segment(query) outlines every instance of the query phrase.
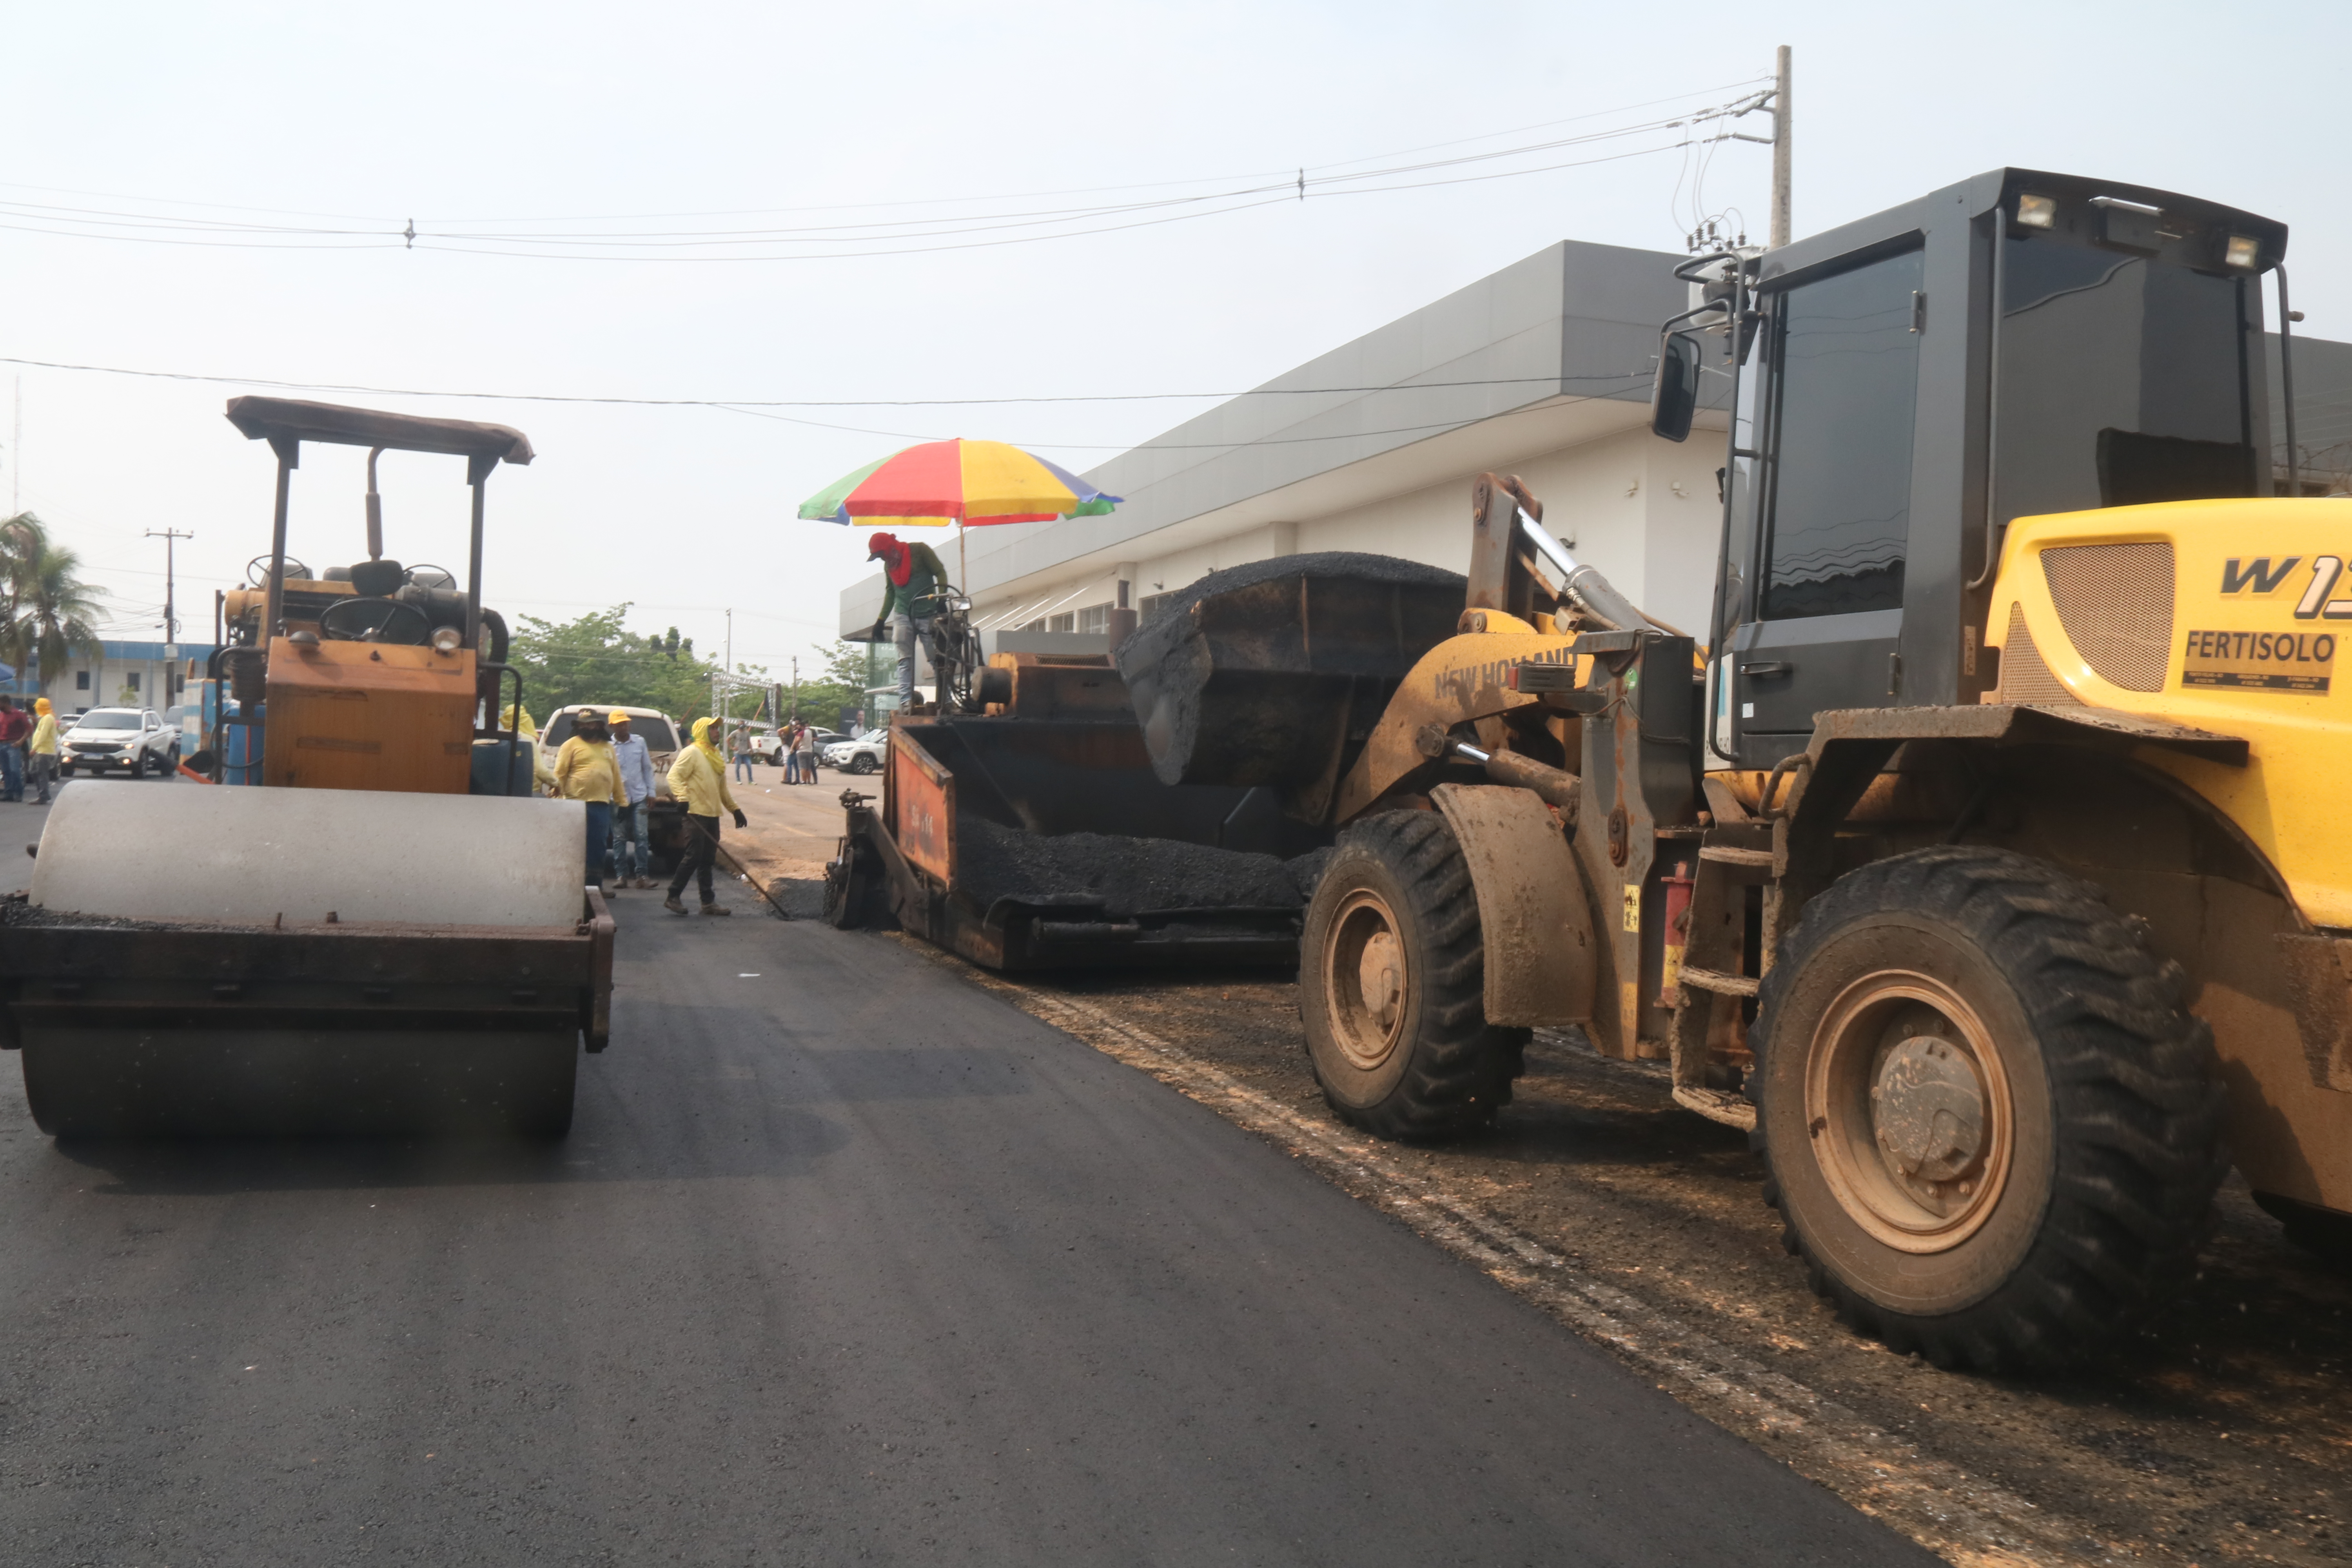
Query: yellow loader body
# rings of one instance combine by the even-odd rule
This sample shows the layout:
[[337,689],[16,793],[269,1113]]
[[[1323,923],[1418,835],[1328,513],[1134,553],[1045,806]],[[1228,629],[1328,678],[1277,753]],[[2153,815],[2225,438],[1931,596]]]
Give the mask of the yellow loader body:
[[2277,879],[2276,898],[2227,878],[2184,879],[2168,869],[2136,888],[2114,868],[2102,873],[2122,904],[2151,923],[2154,943],[2191,974],[2189,1009],[2210,1024],[2231,1095],[2231,1153],[2256,1188],[2340,1210],[2352,1207],[2352,1029],[2344,959],[2352,952],[2352,844],[2341,828],[2352,752],[2352,499],[2180,501],[2021,520],[2009,529],[1988,623],[2000,636],[1996,700],[2063,709],[2089,707],[2152,717],[2247,741],[2250,758],[2240,767],[2150,746],[2135,758],[2204,801]]

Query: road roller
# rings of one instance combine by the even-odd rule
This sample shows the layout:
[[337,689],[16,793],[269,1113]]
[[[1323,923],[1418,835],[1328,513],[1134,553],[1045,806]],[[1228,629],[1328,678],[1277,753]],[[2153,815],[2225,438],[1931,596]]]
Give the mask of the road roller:
[[[529,759],[514,727],[525,698],[520,673],[505,663],[505,626],[481,601],[485,486],[497,466],[531,461],[529,439],[508,426],[247,395],[227,403],[229,422],[278,457],[271,547],[226,607],[226,637],[206,674],[226,691],[205,746],[186,762],[182,787],[77,780],[50,810],[28,890],[0,904],[0,1046],[19,1052],[29,1110],[40,1130],[58,1138],[367,1134],[561,1137],[570,1130],[578,1057],[607,1044],[614,926],[599,892],[583,879],[584,807],[530,795]],[[467,576],[385,557],[375,458],[386,450],[463,458],[471,495]],[[314,574],[288,554],[289,500],[306,442],[367,447],[366,559]]]

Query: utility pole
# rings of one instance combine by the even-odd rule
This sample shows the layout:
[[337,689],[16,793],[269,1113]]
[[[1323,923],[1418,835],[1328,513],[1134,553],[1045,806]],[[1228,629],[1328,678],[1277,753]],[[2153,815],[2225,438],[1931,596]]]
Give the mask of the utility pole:
[[21,514],[20,483],[21,470],[22,419],[21,373],[15,377],[13,402],[13,423],[12,442],[9,454],[12,498],[10,510],[11,517]]
[[1780,248],[1789,244],[1791,237],[1791,112],[1792,50],[1785,44],[1778,48],[1774,110],[1774,132],[1772,144],[1772,184],[1769,220],[1769,248]]
[[797,721],[798,718],[797,701],[800,680],[798,673],[798,659],[796,655],[792,657],[792,691],[790,714],[792,721]]
[[[175,543],[182,539],[193,539],[193,532],[168,529],[162,531],[148,530],[143,536],[165,538],[167,552],[166,598],[164,606],[165,661],[175,663],[178,658],[175,599]],[[166,697],[173,695],[177,671],[166,669]]]

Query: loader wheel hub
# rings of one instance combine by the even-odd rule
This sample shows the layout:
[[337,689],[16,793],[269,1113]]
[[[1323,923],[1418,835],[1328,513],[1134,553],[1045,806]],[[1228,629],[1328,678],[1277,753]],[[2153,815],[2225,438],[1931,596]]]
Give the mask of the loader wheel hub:
[[1905,1038],[1885,1056],[1871,1093],[1880,1147],[1900,1179],[1932,1184],[1956,1181],[1973,1165],[1982,1144],[1985,1106],[1982,1090],[1961,1052],[1939,1036],[1923,1035]]
[[1405,951],[1395,915],[1384,899],[1368,888],[1351,892],[1332,922],[1333,938],[1326,946],[1326,985],[1332,1036],[1349,1065],[1371,1072],[1385,1063],[1396,1049],[1409,1007],[1411,988]]
[[1825,1011],[1811,1040],[1806,1076],[1807,1116],[1822,1173],[1847,1215],[1879,1241],[1901,1250],[1927,1255],[1957,1247],[1980,1229],[1996,1206],[2010,1164],[2014,1135],[2008,1076],[1997,1043],[1977,1009],[1950,984],[1909,970],[1883,970],[1857,980]]
[[1360,982],[1366,1010],[1374,1022],[1384,1031],[1395,1022],[1402,993],[1402,954],[1400,947],[1391,932],[1381,931],[1367,942],[1360,966]]

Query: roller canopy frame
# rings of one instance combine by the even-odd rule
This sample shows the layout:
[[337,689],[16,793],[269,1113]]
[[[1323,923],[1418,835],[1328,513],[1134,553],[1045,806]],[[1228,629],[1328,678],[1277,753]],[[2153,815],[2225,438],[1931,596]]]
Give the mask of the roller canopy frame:
[[281,621],[291,471],[299,466],[300,443],[307,441],[467,457],[471,504],[465,647],[478,648],[481,632],[481,592],[486,482],[499,461],[526,466],[536,456],[526,435],[507,426],[405,415],[300,400],[247,395],[228,400],[225,416],[249,439],[266,439],[278,458],[269,576],[261,637],[264,646],[277,634]]
[[502,425],[415,416],[299,400],[246,395],[227,401],[226,417],[250,439],[266,439],[273,445],[309,441],[501,460],[527,466],[536,455],[524,433]]

